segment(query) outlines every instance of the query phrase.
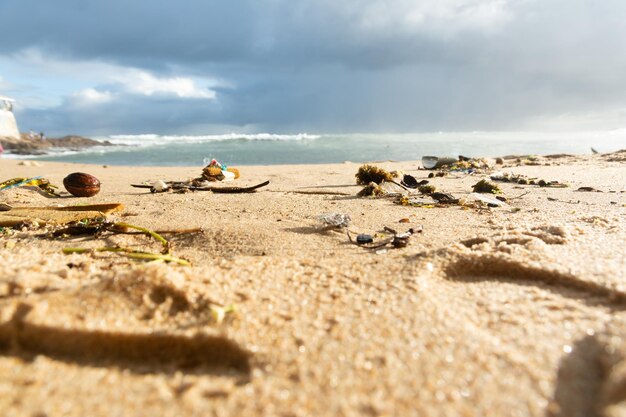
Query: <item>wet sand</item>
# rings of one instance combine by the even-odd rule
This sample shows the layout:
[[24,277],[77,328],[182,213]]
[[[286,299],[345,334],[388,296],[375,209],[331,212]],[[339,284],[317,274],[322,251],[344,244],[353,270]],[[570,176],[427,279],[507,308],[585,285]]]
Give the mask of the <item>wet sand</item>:
[[[62,248],[120,246],[158,252],[161,244],[141,235],[104,234],[97,238],[49,238],[47,229],[25,229],[2,233],[0,240],[0,408],[6,416],[212,415],[349,416],[436,415],[547,416],[626,416],[626,152],[608,155],[545,157],[520,166],[513,158],[497,170],[567,183],[567,189],[499,182],[509,206],[496,208],[446,207],[427,208],[396,205],[393,198],[357,198],[356,164],[240,167],[241,178],[227,185],[247,186],[269,180],[270,185],[253,194],[217,194],[206,192],[153,194],[129,185],[148,180],[183,180],[200,175],[201,167],[108,167],[45,162],[38,166],[0,159],[0,178],[43,176],[62,188],[62,179],[71,172],[87,172],[102,180],[102,191],[93,198],[49,198],[28,187],[0,191],[0,202],[18,207],[122,202],[126,208],[108,218],[155,230],[200,229],[193,233],[162,234],[171,241],[173,255],[191,261],[192,267],[134,261],[114,253],[62,254]],[[319,214],[342,213],[351,216],[350,231],[376,235],[386,226],[400,231],[423,229],[411,237],[408,247],[371,250],[350,243],[345,231],[322,230]],[[489,175],[454,173],[429,180],[439,190],[467,199],[473,184]],[[419,162],[382,162],[375,165],[426,179],[428,174]],[[602,192],[576,191],[581,187],[592,187]]]

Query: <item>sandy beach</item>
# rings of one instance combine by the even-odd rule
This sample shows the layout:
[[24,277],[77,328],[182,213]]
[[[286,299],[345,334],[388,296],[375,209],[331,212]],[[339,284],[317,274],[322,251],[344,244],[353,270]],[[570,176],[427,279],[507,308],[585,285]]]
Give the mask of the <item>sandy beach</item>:
[[[251,194],[221,194],[209,192],[155,193],[129,185],[148,181],[197,178],[203,167],[128,167],[0,160],[0,179],[43,176],[65,193],[63,198],[51,198],[28,186],[0,191],[0,202],[15,207],[112,203],[122,203],[125,207],[107,218],[158,231],[171,242],[171,255],[190,261],[191,266],[137,261],[107,251],[65,255],[62,248],[126,247],[159,253],[161,244],[143,235],[105,233],[95,237],[50,237],[52,227],[3,229],[0,239],[0,409],[3,416],[423,416],[626,416],[626,151],[603,155],[540,157],[527,164],[508,159],[497,170],[567,184],[567,189],[498,182],[508,205],[498,207],[450,206],[419,207],[398,205],[393,197],[359,198],[354,176],[361,164],[240,166],[241,178],[224,185],[249,186],[268,180],[271,184]],[[474,183],[490,175],[455,173],[431,179],[417,162],[375,162],[389,171],[399,170],[456,197],[468,199]],[[408,246],[370,249],[351,243],[345,230],[325,230],[318,216],[328,213],[349,214],[351,236],[364,232],[382,240],[384,226],[401,233],[414,228]],[[102,181],[102,192],[91,198],[66,197],[62,178],[73,172],[87,172]]]

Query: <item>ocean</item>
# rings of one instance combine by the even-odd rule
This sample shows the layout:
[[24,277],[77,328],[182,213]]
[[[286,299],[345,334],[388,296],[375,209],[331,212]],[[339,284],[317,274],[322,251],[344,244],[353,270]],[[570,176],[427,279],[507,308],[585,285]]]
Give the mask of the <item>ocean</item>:
[[228,165],[256,165],[358,162],[392,160],[417,160],[426,155],[443,156],[501,156],[515,154],[552,154],[556,153],[589,154],[592,147],[602,153],[626,148],[626,129],[617,129],[613,131],[565,133],[512,132],[445,132],[410,134],[273,134],[269,133],[247,134],[198,135],[194,136],[177,135],[163,136],[154,134],[101,136],[93,139],[110,142],[114,145],[78,150],[60,150],[44,156],[29,156],[5,155],[3,157],[113,165],[148,166],[197,166],[205,164],[213,158]]

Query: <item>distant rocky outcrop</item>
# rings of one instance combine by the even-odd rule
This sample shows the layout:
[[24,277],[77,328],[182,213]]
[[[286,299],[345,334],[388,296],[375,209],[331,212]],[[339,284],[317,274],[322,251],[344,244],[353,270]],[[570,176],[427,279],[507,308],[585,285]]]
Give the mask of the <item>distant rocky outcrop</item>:
[[51,148],[61,148],[71,150],[77,150],[97,146],[113,146],[109,141],[98,141],[88,138],[74,135],[70,135],[58,138],[42,139],[36,138],[32,138],[27,134],[22,134],[20,139],[5,137],[0,137],[0,143],[6,152],[9,153],[24,155],[46,155]]

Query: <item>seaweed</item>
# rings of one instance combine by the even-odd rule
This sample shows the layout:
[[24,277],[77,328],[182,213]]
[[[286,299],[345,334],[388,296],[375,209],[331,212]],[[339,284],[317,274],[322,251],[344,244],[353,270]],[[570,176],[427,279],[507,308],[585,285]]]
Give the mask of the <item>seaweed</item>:
[[374,182],[371,182],[363,188],[357,195],[359,197],[377,197],[384,196],[386,192],[384,190],[380,185]]
[[355,176],[357,185],[370,185],[373,181],[373,183],[380,184],[384,181],[393,181],[393,175],[389,172],[381,168],[371,165],[366,164],[361,166]]
[[428,184],[429,185],[422,185],[418,187],[418,191],[422,194],[430,195],[431,194],[436,191],[436,187],[432,185]]
[[501,189],[495,184],[491,182],[484,179],[482,180],[481,180],[477,183],[473,185],[473,191],[479,193],[485,193],[498,194],[502,193]]
[[158,233],[154,231],[138,226],[122,222],[93,222],[90,221],[86,222],[79,222],[67,228],[57,231],[52,235],[55,237],[70,235],[87,234],[97,236],[105,232],[118,233],[128,233],[128,229],[133,229],[154,239],[163,245],[162,253],[154,253],[121,247],[113,247],[107,246],[95,249],[71,247],[63,249],[63,254],[103,252],[113,252],[132,259],[153,261],[170,262],[186,266],[192,265],[186,260],[172,256],[170,242]]
[[132,259],[140,260],[157,261],[177,263],[184,266],[190,266],[191,264],[187,261],[183,259],[174,257],[172,255],[168,254],[153,253],[140,251],[128,248],[116,247],[105,247],[93,249],[85,248],[73,248],[64,248],[62,253],[67,254],[79,253],[78,254],[88,253],[93,251],[98,252],[115,252]]

